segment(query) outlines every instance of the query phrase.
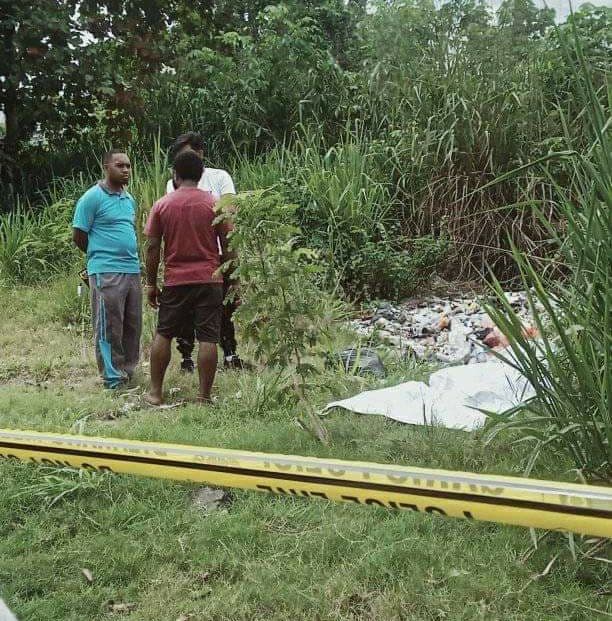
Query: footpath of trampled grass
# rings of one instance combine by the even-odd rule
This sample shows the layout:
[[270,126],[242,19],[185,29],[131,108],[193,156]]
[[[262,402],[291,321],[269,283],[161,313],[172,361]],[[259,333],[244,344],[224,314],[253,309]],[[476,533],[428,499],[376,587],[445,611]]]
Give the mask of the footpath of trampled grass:
[[[228,509],[205,515],[190,503],[193,485],[123,476],[100,476],[0,462],[0,592],[23,621],[95,621],[114,617],[145,621],[271,619],[594,619],[612,615],[610,564],[583,556],[589,545],[577,541],[574,561],[568,540],[561,534],[545,534],[534,551],[529,530],[502,526],[237,491]],[[332,414],[326,422],[332,442],[324,447],[295,424],[295,413],[273,389],[273,374],[224,372],[218,376],[216,405],[209,407],[190,405],[163,411],[140,408],[139,389],[116,396],[103,392],[96,379],[88,333],[79,325],[69,328],[56,321],[58,302],[72,282],[3,292],[0,322],[0,427],[34,429],[396,463],[472,471],[521,474],[525,457],[508,436],[487,447],[481,435],[399,425],[378,417]],[[329,371],[312,397],[318,403],[360,390],[367,382]],[[191,399],[195,394],[195,379],[179,376],[175,358],[167,387],[175,389],[170,400]],[[428,370],[389,360],[390,382],[421,377]],[[565,468],[550,464],[536,474],[551,478],[572,478]],[[93,580],[90,584],[81,569],[90,570]],[[602,548],[597,555],[604,558],[611,550]]]

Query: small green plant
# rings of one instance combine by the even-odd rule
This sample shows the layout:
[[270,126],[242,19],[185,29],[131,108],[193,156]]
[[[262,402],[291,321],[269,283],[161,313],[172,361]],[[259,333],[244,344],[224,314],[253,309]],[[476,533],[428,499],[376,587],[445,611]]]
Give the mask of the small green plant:
[[89,327],[91,317],[90,313],[89,290],[78,275],[73,273],[70,273],[57,282],[53,290],[54,296],[54,302],[52,318],[65,326]]
[[292,390],[288,380],[288,370],[281,368],[265,372],[260,372],[254,377],[243,374],[239,375],[237,397],[241,409],[250,416],[256,416],[264,420],[272,408],[283,408],[295,401],[291,394]]
[[82,469],[47,467],[41,467],[41,477],[34,484],[23,487],[15,497],[24,496],[31,496],[43,499],[46,505],[50,507],[71,496],[81,493],[88,493],[105,494],[110,497],[111,492],[110,488],[111,474],[106,472],[101,472]]
[[317,372],[316,359],[330,341],[334,324],[341,312],[341,305],[318,285],[318,277],[322,269],[317,260],[317,252],[297,245],[301,233],[296,224],[296,205],[286,204],[278,192],[260,191],[240,195],[232,202],[236,210],[235,227],[230,243],[239,255],[239,262],[234,275],[239,279],[241,304],[235,316],[245,337],[253,343],[254,353],[257,360],[292,376],[296,396],[306,411],[304,422],[319,439],[325,440],[325,432],[318,418],[308,403],[306,396],[309,377]]

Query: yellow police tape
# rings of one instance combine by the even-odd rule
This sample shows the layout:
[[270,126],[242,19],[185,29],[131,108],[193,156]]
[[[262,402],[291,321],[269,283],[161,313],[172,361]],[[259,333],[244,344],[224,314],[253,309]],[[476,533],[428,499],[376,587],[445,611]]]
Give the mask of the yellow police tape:
[[55,466],[66,466],[195,482],[227,487],[236,487],[309,498],[320,498],[388,508],[409,510],[454,517],[565,531],[612,538],[612,488],[528,479],[309,457],[283,455],[158,443],[12,430],[0,430],[0,459],[14,459]]

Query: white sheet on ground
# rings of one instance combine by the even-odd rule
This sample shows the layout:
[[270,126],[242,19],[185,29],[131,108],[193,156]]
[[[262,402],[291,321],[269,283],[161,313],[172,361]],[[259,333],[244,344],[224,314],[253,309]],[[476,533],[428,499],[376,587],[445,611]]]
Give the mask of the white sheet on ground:
[[347,399],[330,403],[324,409],[324,413],[333,408],[342,408],[356,413],[381,415],[397,421],[412,424],[434,424],[450,428],[470,431],[482,426],[487,417],[475,408],[501,413],[533,395],[533,389],[526,379],[510,366],[499,361],[445,368],[432,374],[429,379],[429,385],[423,382],[410,381],[392,387],[364,392]]
[[17,620],[0,597],[0,621],[17,621]]

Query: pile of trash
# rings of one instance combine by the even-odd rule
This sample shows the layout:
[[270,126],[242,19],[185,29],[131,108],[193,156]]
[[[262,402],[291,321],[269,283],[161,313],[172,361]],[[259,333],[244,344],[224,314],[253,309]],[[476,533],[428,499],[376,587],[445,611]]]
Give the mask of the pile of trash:
[[[477,297],[465,295],[408,300],[396,305],[386,302],[378,303],[373,309],[351,322],[352,329],[364,337],[361,346],[344,351],[329,358],[328,364],[342,365],[347,371],[384,377],[384,368],[376,350],[363,341],[379,339],[398,349],[405,355],[441,363],[443,367],[429,377],[428,382],[408,381],[395,385],[362,392],[350,398],[328,403],[322,413],[337,409],[372,415],[380,415],[399,422],[416,425],[434,425],[471,431],[481,428],[487,419],[487,413],[501,414],[534,396],[534,389],[526,378],[511,365],[497,358],[492,352],[508,348],[508,341],[494,324]],[[529,310],[525,292],[507,292],[506,298],[521,322],[526,336],[538,339]]]
[[[403,354],[415,357],[420,360],[429,360],[449,365],[481,363],[495,360],[495,356],[487,348],[501,350],[508,345],[507,341],[495,326],[477,298],[464,295],[447,298],[436,297],[408,300],[396,305],[386,302],[379,303],[372,311],[351,322],[351,328],[361,335],[369,338],[376,334],[383,342],[401,350]],[[537,330],[533,327],[525,292],[506,292],[506,298],[522,321],[528,335],[537,337]]]

